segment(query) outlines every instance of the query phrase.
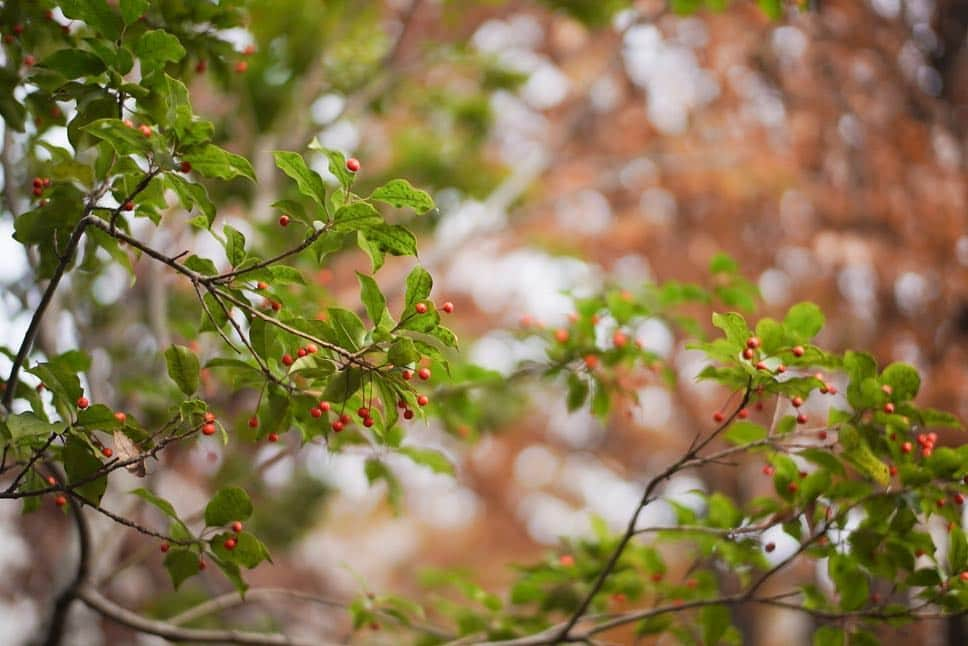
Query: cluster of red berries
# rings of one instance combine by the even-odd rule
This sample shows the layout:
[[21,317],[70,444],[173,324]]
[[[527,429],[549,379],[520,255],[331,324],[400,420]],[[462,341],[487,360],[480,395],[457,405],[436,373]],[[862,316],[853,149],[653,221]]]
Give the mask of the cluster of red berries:
[[[928,434],[922,433],[918,434],[916,440],[921,449],[922,456],[926,458],[931,456],[938,436],[933,432]],[[906,454],[911,453],[913,449],[913,445],[908,440],[901,445],[901,451]]]
[[[414,305],[415,312],[418,314],[424,314],[429,311],[429,307],[427,303],[423,302],[419,302]],[[454,312],[455,308],[452,302],[449,301],[442,304],[438,309],[449,314]]]
[[282,302],[269,298],[264,298],[262,305],[263,309],[270,309],[276,312],[280,311],[282,307]]
[[[230,551],[235,549],[238,543],[237,537],[229,537],[224,541],[223,545],[225,549]],[[233,521],[230,526],[232,532],[237,535],[241,533],[243,529],[243,524],[239,521]]]
[[[311,343],[298,349],[297,352],[297,358],[301,358],[311,354],[315,354],[318,350],[317,345]],[[281,358],[281,363],[287,367],[292,366],[296,359],[289,353],[285,353]]]
[[39,197],[43,196],[44,192],[51,184],[51,179],[48,177],[34,177],[32,181],[32,192],[35,197]]
[[[425,367],[419,369],[416,374],[421,380],[426,381],[430,379],[432,375],[431,370]],[[413,371],[408,369],[404,369],[401,374],[403,379],[408,381],[412,379],[414,375]]]
[[216,424],[215,426],[216,417],[214,413],[207,411],[202,418],[204,422],[201,429],[202,434],[208,436],[215,434],[216,430]]

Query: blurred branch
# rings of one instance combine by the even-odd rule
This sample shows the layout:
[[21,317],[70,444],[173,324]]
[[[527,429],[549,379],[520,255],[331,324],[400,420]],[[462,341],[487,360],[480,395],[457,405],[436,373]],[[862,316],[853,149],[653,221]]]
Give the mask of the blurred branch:
[[69,501],[78,536],[79,555],[77,569],[73,579],[57,598],[47,628],[46,635],[43,642],[44,646],[59,646],[63,638],[69,609],[78,594],[78,590],[83,586],[88,574],[90,562],[90,548],[91,544],[89,527],[81,506],[73,497]]

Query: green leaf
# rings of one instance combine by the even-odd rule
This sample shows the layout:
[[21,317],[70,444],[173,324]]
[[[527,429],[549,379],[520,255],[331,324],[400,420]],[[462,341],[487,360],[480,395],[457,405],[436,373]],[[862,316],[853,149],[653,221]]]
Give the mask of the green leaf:
[[856,610],[867,602],[869,595],[869,585],[867,577],[859,567],[853,557],[844,554],[836,553],[829,557],[828,564],[828,573],[835,584],[840,598],[840,606],[845,610]]
[[568,411],[571,412],[576,410],[583,406],[587,399],[590,389],[587,382],[574,373],[569,373],[568,378],[568,388],[566,400]]
[[208,195],[206,188],[202,185],[188,180],[174,173],[168,173],[165,178],[165,184],[175,192],[183,208],[190,212],[195,206],[201,211],[205,218],[206,228],[210,228],[215,218],[216,210]]
[[245,242],[245,238],[243,234],[233,227],[229,225],[223,225],[223,232],[226,239],[225,244],[226,256],[234,268],[239,265],[246,259]]
[[808,475],[801,481],[798,493],[798,500],[802,503],[808,503],[813,501],[819,496],[827,491],[831,484],[831,477],[829,472],[825,469],[819,469]]
[[360,387],[362,383],[362,372],[360,368],[355,366],[351,366],[340,371],[331,379],[322,396],[322,399],[331,402],[344,402],[356,392]]
[[[417,245],[415,236],[403,226],[381,223],[360,232],[366,242],[380,254],[389,254],[395,256],[417,256]],[[369,253],[373,259],[373,249],[363,249]],[[377,267],[382,266],[382,261],[378,264],[374,262]]]
[[426,300],[430,295],[433,284],[433,280],[430,274],[422,266],[416,265],[407,277],[406,282],[405,302],[408,315],[411,311],[413,305],[418,302]]
[[771,318],[763,318],[757,322],[755,330],[756,336],[760,339],[762,351],[767,354],[774,354],[784,343],[784,330],[782,325],[778,322]]
[[131,24],[137,21],[147,10],[150,4],[150,0],[120,0],[120,4],[121,16],[125,23]]
[[812,641],[812,646],[845,646],[845,635],[843,629],[835,626],[828,625],[819,627],[815,632]]
[[723,314],[717,313],[712,314],[712,324],[724,332],[727,339],[737,350],[745,346],[747,340],[751,335],[746,322],[742,315],[732,312]]
[[60,0],[59,5],[65,16],[85,22],[94,30],[104,37],[111,40],[117,40],[121,33],[121,23],[120,16],[103,0]]
[[383,222],[382,218],[373,206],[364,202],[358,202],[342,207],[336,211],[332,227],[332,231],[344,233],[351,232],[358,230],[369,230],[370,228]]
[[235,521],[244,521],[251,516],[253,509],[251,501],[246,491],[238,487],[227,487],[217,491],[207,505],[204,512],[206,526],[213,527],[223,526]]
[[387,466],[382,461],[377,458],[369,458],[365,464],[365,474],[370,485],[380,480],[386,481],[388,491],[388,497],[392,507],[395,512],[399,513],[401,507],[402,495],[402,488],[397,478]]
[[170,518],[178,520],[179,518],[176,511],[170,502],[143,488],[136,488],[129,493],[139,497],[157,508]]
[[199,383],[199,376],[200,370],[199,361],[196,355],[186,347],[178,345],[172,345],[165,353],[166,361],[169,375],[185,395],[191,395],[197,390]]
[[731,624],[731,616],[727,607],[719,605],[713,606],[704,606],[700,611],[699,615],[700,623],[702,630],[702,643],[708,645],[713,645],[718,644]]
[[256,182],[255,174],[250,162],[242,156],[229,152],[213,144],[205,144],[200,146],[196,146],[182,155],[183,160],[189,161],[194,171],[206,177],[222,179],[231,179],[241,176]]
[[[62,453],[62,457],[69,484],[85,481],[101,468],[102,464],[88,444],[79,438],[73,436],[68,438]],[[107,487],[107,479],[104,474],[97,478],[76,487],[74,491],[93,504],[98,504]]]
[[303,157],[299,153],[284,151],[277,151],[273,153],[276,166],[296,182],[299,192],[315,201],[321,208],[325,208],[326,190],[325,185],[321,177],[307,165]]
[[366,334],[366,330],[361,320],[355,313],[345,309],[332,307],[328,309],[328,324],[333,333],[333,340],[347,350],[357,350],[361,348]]
[[[221,533],[215,536],[210,541],[213,551],[221,560],[235,563],[248,569],[252,569],[265,560],[271,560],[266,546],[257,538],[249,532],[243,532],[236,534]],[[236,539],[236,546],[232,551],[224,547],[224,541],[230,537]]]
[[73,406],[75,401],[83,394],[80,382],[75,370],[66,366],[48,362],[39,364],[28,370],[28,372],[38,377],[48,390],[65,405]]
[[309,144],[309,149],[323,153],[328,158],[329,162],[328,166],[331,173],[335,176],[342,187],[347,191],[352,184],[355,176],[346,167],[346,160],[343,154],[337,151],[324,148],[316,138]]
[[738,265],[734,259],[727,254],[719,251],[711,260],[708,269],[711,274],[730,273],[736,273],[738,270]]
[[399,337],[393,341],[388,351],[387,360],[392,364],[398,367],[408,365],[419,360],[421,356],[411,339],[404,337]]
[[47,438],[50,434],[62,432],[65,428],[65,423],[50,423],[41,419],[31,412],[24,412],[15,415],[11,415],[6,418],[6,424],[10,434],[11,439],[15,442],[24,438],[38,437]]
[[360,284],[360,297],[374,326],[378,327],[386,311],[386,302],[385,297],[372,277],[356,271],[357,278]]
[[968,543],[964,530],[959,527],[954,527],[950,533],[950,541],[948,553],[949,569],[951,572],[958,573],[968,569]]
[[387,203],[397,208],[410,207],[419,215],[435,207],[434,203],[429,194],[422,190],[416,188],[404,179],[393,179],[371,192],[370,199]]
[[825,322],[825,318],[821,310],[816,304],[809,302],[804,302],[795,305],[789,309],[783,323],[784,327],[789,335],[799,342],[806,342],[811,340],[822,328]]
[[707,521],[710,526],[722,528],[730,528],[738,526],[742,519],[742,514],[733,501],[722,493],[716,492],[709,496],[708,501],[708,508]]
[[119,427],[120,425],[114,416],[114,412],[107,406],[102,404],[95,404],[77,413],[77,425],[92,430],[112,430]]
[[904,363],[895,362],[885,367],[880,376],[881,383],[891,386],[893,392],[889,398],[893,401],[900,402],[912,399],[917,395],[921,382],[920,375],[914,367]]
[[450,460],[442,453],[434,449],[422,448],[408,446],[397,449],[399,453],[409,458],[417,464],[429,467],[434,473],[444,473],[450,475],[454,475],[455,471],[454,466]]
[[55,71],[69,79],[73,79],[86,76],[95,76],[106,70],[105,66],[101,59],[89,51],[73,48],[67,48],[56,51],[45,58],[39,65]]
[[735,421],[724,434],[725,439],[730,442],[737,445],[746,444],[764,439],[767,435],[767,429],[757,424],[746,421]]
[[141,62],[142,75],[146,76],[163,69],[166,63],[179,61],[187,54],[177,37],[162,30],[152,30],[146,32],[139,38],[134,47],[134,52]]
[[118,155],[125,156],[136,154],[146,154],[150,147],[149,140],[137,130],[124,125],[122,121],[112,117],[92,120],[80,129],[96,138],[107,142]]
[[191,551],[184,549],[171,549],[166,556],[164,560],[164,565],[168,572],[174,587],[177,590],[181,584],[187,579],[197,574],[200,570],[200,563],[198,555]]

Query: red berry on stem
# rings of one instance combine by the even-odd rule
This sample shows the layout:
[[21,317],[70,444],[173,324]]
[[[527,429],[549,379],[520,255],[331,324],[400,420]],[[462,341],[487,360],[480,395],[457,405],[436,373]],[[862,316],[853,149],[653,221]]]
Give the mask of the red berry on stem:
[[596,355],[590,354],[585,356],[583,360],[586,366],[589,370],[593,370],[599,365],[599,359]]
[[340,415],[340,421],[345,425],[347,425],[351,423],[351,418],[347,413],[346,415],[345,413]]
[[743,408],[738,411],[737,416],[740,419],[745,419],[747,418],[749,414],[747,409]]
[[889,466],[889,475],[893,477],[897,475],[898,471],[897,467],[893,464]]
[[755,367],[759,370],[768,370],[768,368],[767,364],[763,361],[758,361],[755,365]]
[[316,353],[318,350],[317,346],[311,343],[306,346],[306,349],[307,353],[312,354]]
[[243,529],[243,524],[239,521],[233,521],[231,524],[231,528],[234,533],[241,533]]
[[46,480],[49,486],[53,486],[57,485],[57,481],[55,477],[53,476],[47,476]]
[[360,161],[355,158],[350,158],[346,160],[346,167],[349,171],[354,173],[359,171],[361,167]]
[[827,431],[823,430],[822,430],[818,432],[818,438],[821,440],[826,440],[828,436],[828,435]]
[[770,553],[774,551],[776,546],[775,547],[775,543],[771,542],[766,544],[764,548],[766,552]]
[[452,302],[445,302],[440,309],[446,313],[450,314],[454,312],[454,306]]
[[754,352],[753,350],[749,348],[745,348],[742,353],[743,358],[749,360],[753,358],[754,356]]
[[404,380],[408,380],[412,379],[413,375],[413,371],[406,369],[402,371],[401,375]]
[[807,416],[802,413],[797,416],[796,421],[799,424],[806,424],[808,420]]
[[413,418],[414,414],[413,410],[409,409],[404,410],[404,411],[403,415],[405,419],[409,420]]
[[344,427],[344,423],[340,420],[334,420],[331,425],[332,428],[334,432],[338,432],[342,431]]
[[314,418],[318,418],[322,416],[323,412],[318,407],[314,407],[310,409],[310,415]]
[[425,381],[430,379],[432,374],[430,368],[421,368],[417,374],[420,379]]
[[277,301],[271,301],[270,304],[271,308],[275,311],[280,311],[282,306],[281,302]]
[[372,427],[374,425],[374,421],[372,417],[367,417],[363,419],[363,425],[368,428]]
[[253,429],[258,428],[259,424],[259,420],[257,416],[252,416],[248,421],[248,426]]
[[747,348],[755,349],[760,347],[761,343],[760,339],[754,336],[749,338],[746,343]]
[[268,288],[268,284],[263,281],[259,281],[257,284],[257,289],[262,290],[264,290]]
[[182,161],[179,166],[179,170],[183,173],[188,173],[192,170],[192,166],[190,162],[186,161]]
[[284,354],[281,360],[283,364],[287,366],[291,366],[294,362],[293,358],[290,354],[286,353],[287,354]]
[[267,435],[267,439],[268,441],[273,443],[278,442],[279,438],[278,434],[274,432],[272,432]]
[[297,357],[301,358],[306,356],[307,352],[304,348],[299,348],[297,352]]
[[279,217],[279,218],[278,222],[280,226],[285,227],[290,223],[290,217],[284,214]]
[[124,424],[126,421],[126,414],[123,412],[118,411],[114,413],[114,417],[119,424]]
[[424,302],[419,302],[415,304],[415,311],[419,314],[423,314],[428,311],[428,307]]
[[795,493],[798,489],[798,484],[794,482],[790,482],[787,487],[788,491],[792,493]]
[[76,400],[76,404],[78,408],[83,410],[89,407],[90,401],[86,397],[82,396]]
[[122,208],[123,211],[132,211],[134,208],[134,203],[130,200],[128,200],[123,203]]
[[111,458],[113,455],[113,450],[109,447],[104,447],[101,451],[102,455],[107,458]]
[[791,404],[795,407],[799,408],[798,407],[802,406],[803,402],[803,401],[802,397],[796,396],[791,399]]
[[152,136],[153,132],[150,126],[146,125],[147,124],[142,124],[138,129],[144,137],[149,138]]
[[237,541],[234,537],[230,537],[225,540],[223,544],[226,549],[230,551],[235,549],[237,545]]
[[911,452],[913,448],[912,444],[909,442],[904,442],[901,447],[901,451],[906,454]]
[[170,549],[170,545],[167,541],[163,541],[160,545],[159,547],[161,552],[163,553],[167,553]]
[[327,412],[331,410],[331,406],[329,402],[325,401],[323,401],[318,404],[318,408],[323,412]]
[[204,414],[203,418],[206,423],[213,423],[216,419],[216,415],[210,411],[208,411]]
[[60,507],[64,507],[67,503],[67,498],[63,495],[57,495],[54,500],[56,506]]
[[616,348],[621,348],[628,344],[628,336],[624,332],[620,331],[615,331],[612,338],[613,344]]
[[956,505],[963,505],[965,501],[965,497],[964,495],[960,493],[956,493],[953,497],[953,499]]
[[888,402],[884,404],[883,408],[884,412],[890,414],[894,413],[895,409],[894,404],[890,402]]
[[558,342],[563,343],[567,342],[569,338],[569,330],[562,328],[560,328],[555,331],[555,338]]
[[245,73],[248,69],[248,62],[243,60],[236,62],[234,69],[236,73],[240,74]]
[[796,346],[792,349],[792,353],[797,357],[801,357],[805,355],[805,350],[803,346]]
[[959,576],[960,579],[965,582],[968,582],[968,571],[962,571]]
[[422,406],[426,406],[429,402],[429,398],[425,395],[420,395],[417,397],[417,401],[418,405]]
[[202,426],[202,433],[207,436],[212,436],[216,431],[216,425],[212,423],[208,423]]
[[764,465],[762,469],[762,473],[767,476],[772,477],[775,473],[775,468],[771,465]]
[[725,418],[724,414],[722,412],[718,411],[713,414],[713,420],[718,423],[723,422]]

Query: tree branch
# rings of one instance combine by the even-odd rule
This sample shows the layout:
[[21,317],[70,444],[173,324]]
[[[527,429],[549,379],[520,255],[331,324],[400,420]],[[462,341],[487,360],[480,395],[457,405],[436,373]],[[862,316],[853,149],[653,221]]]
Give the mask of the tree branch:
[[68,612],[80,589],[84,584],[88,575],[90,562],[90,531],[81,506],[74,498],[68,498],[78,535],[79,554],[77,570],[73,579],[56,599],[43,644],[47,646],[59,646],[63,638]]

